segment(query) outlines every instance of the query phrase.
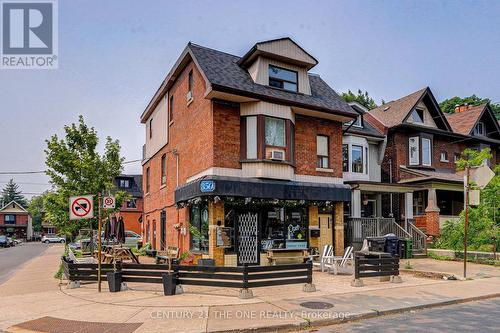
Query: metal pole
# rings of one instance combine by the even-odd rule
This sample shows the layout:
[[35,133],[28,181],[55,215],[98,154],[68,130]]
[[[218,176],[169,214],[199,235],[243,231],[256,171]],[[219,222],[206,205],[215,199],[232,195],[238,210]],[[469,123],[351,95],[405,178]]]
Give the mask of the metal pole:
[[101,232],[102,228],[101,223],[101,194],[99,191],[98,196],[98,292],[101,292],[101,265],[102,247]]
[[469,166],[466,166],[466,181],[465,202],[465,213],[464,234],[464,271],[463,276],[464,274],[464,279],[466,278],[467,252],[467,241],[468,225],[468,221],[469,199],[469,182],[470,170]]

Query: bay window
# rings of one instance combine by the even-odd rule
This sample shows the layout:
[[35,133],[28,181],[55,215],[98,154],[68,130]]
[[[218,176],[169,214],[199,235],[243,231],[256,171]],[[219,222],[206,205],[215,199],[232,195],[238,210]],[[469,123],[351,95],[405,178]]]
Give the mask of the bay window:
[[352,153],[352,172],[361,173],[363,173],[363,164],[364,166],[363,157],[363,148],[362,146],[352,145],[352,149],[351,147]]
[[321,135],[317,135],[317,168],[329,169],[329,140],[328,136]]
[[417,165],[420,163],[419,160],[419,137],[410,137],[409,140],[409,164],[412,165]]
[[427,138],[422,138],[422,165],[429,166],[431,166],[431,140]]
[[343,157],[342,164],[343,172],[348,172],[349,170],[349,149],[347,144],[343,144],[342,147],[342,159]]
[[275,118],[269,117],[265,117],[265,142],[267,146],[280,147],[286,147],[285,132],[285,119]]

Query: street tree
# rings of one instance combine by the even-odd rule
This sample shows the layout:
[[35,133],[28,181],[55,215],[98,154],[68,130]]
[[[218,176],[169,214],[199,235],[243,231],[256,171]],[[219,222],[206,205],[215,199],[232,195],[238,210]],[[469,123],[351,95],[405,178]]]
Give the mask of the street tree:
[[[51,183],[55,189],[44,196],[43,203],[47,218],[55,225],[59,232],[71,236],[75,236],[80,228],[97,228],[97,210],[98,204],[97,197],[98,193],[108,194],[114,187],[113,179],[121,173],[124,158],[120,156],[120,145],[118,140],[114,140],[108,136],[104,145],[104,152],[101,156],[98,151],[99,138],[94,128],[87,126],[82,115],[78,122],[64,127],[65,134],[63,138],[53,135],[47,142],[47,148],[45,148],[47,172]],[[89,194],[94,195],[94,218],[74,221],[69,221],[69,196],[84,195]],[[115,192],[118,210],[125,196],[125,192]],[[112,213],[108,210],[104,214]]]
[[41,232],[43,219],[44,211],[43,203],[44,197],[47,193],[48,192],[45,193],[37,196],[33,196],[30,201],[27,209],[30,214],[32,218],[32,221],[33,231],[37,232]]
[[369,110],[376,108],[378,106],[373,99],[369,95],[367,91],[364,92],[360,89],[358,89],[357,94],[354,93],[350,90],[347,92],[342,93],[342,98],[347,102],[356,102],[362,105],[368,109]]
[[496,103],[492,102],[489,98],[482,98],[477,96],[473,94],[473,95],[466,97],[460,97],[456,96],[445,100],[440,103],[439,104],[442,111],[448,113],[454,113],[456,105],[462,105],[466,103],[469,105],[475,106],[487,103],[490,103],[490,106],[497,119],[500,119],[500,103]]
[[28,204],[27,200],[20,190],[19,189],[19,185],[15,183],[13,179],[10,179],[9,181],[4,188],[2,192],[1,199],[0,201],[5,205],[11,202],[11,201],[15,201],[20,205],[25,208],[29,205]]

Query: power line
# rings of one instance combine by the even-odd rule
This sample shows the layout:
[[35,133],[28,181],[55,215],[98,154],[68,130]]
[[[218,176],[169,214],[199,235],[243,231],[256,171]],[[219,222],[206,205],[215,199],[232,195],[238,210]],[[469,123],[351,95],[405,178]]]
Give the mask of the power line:
[[[38,171],[0,171],[0,175],[16,175],[35,174],[42,174],[46,173],[46,170],[41,170],[43,171],[36,170]],[[135,160],[125,161],[121,164],[127,164],[140,162],[143,160],[141,159],[137,159]]]

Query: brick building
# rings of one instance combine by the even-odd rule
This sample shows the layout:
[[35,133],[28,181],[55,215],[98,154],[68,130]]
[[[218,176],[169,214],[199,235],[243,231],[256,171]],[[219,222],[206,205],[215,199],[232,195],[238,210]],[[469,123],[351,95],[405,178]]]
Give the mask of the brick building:
[[246,54],[241,57],[189,43],[142,114],[141,121],[145,125],[146,141],[143,151],[143,171],[144,213],[142,228],[143,239],[157,249],[177,245],[182,252],[189,251],[199,258],[213,258],[218,265],[263,264],[266,250],[319,248],[327,244],[334,244],[337,255],[343,252],[343,204],[350,199],[350,187],[342,183],[342,124],[355,118],[358,114],[346,103],[317,75],[308,72],[318,61],[288,37],[255,44]]
[[126,175],[125,174],[115,177],[115,188],[118,190],[127,192],[128,196],[128,199],[124,201],[120,209],[115,215],[117,218],[122,217],[124,222],[125,230],[132,231],[140,235],[142,231],[141,226],[143,207],[142,180],[142,175]]
[[380,216],[392,217],[401,222],[410,219],[415,221],[416,225],[429,235],[437,236],[444,221],[457,218],[464,206],[463,193],[463,173],[456,171],[455,161],[460,158],[461,154],[465,148],[481,149],[489,147],[493,157],[487,162],[492,168],[498,161],[500,142],[500,128],[489,106],[483,105],[475,107],[459,106],[454,114],[443,114],[430,89],[425,88],[409,95],[383,105],[366,113],[364,118],[379,130],[386,134],[386,146],[381,166],[381,182],[391,185],[392,193],[382,196],[380,201],[381,209]]
[[5,235],[19,239],[26,239],[31,236],[32,232],[32,222],[31,217],[27,211],[21,205],[14,201],[12,201],[0,208],[0,235]]

